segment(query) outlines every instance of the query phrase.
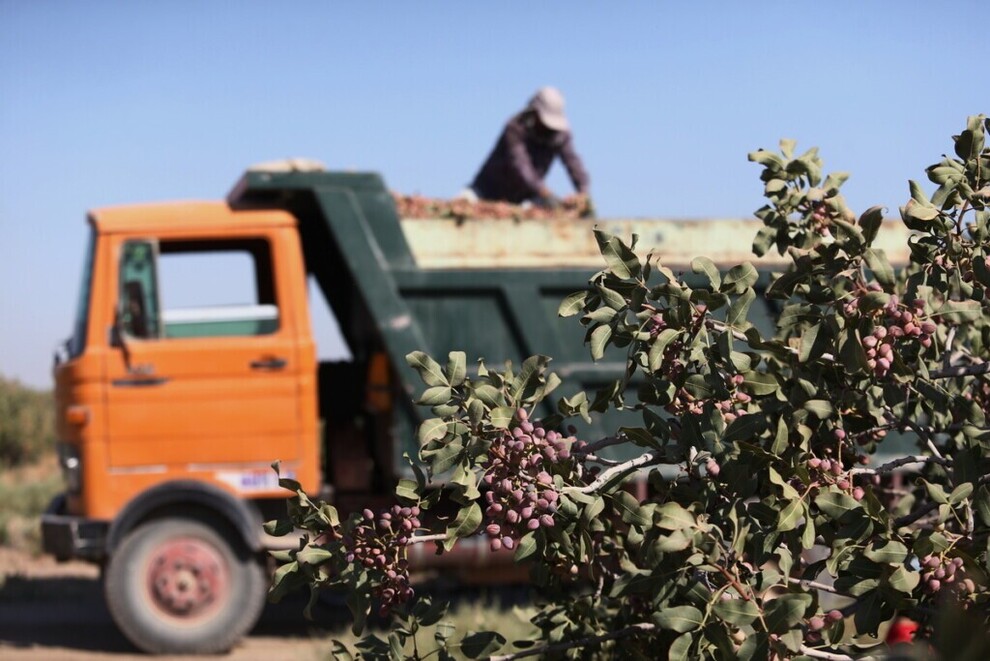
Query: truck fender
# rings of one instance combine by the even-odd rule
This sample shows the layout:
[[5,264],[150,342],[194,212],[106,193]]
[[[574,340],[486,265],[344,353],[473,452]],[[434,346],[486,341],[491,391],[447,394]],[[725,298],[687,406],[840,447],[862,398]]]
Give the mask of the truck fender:
[[244,501],[211,484],[187,480],[177,480],[160,484],[141,493],[129,502],[111,524],[107,538],[107,553],[112,554],[128,532],[145,520],[161,514],[180,514],[184,506],[195,512],[211,513],[223,519],[237,532],[247,548],[253,552],[261,551],[262,518],[259,511]]

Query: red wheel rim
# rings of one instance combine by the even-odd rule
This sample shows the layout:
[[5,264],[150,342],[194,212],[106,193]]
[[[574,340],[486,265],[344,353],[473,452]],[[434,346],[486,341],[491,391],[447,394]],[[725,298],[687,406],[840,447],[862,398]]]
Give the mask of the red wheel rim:
[[169,540],[157,547],[150,556],[147,568],[146,592],[154,607],[163,614],[193,624],[208,618],[223,605],[230,592],[230,574],[226,559],[213,545],[194,537],[181,537]]

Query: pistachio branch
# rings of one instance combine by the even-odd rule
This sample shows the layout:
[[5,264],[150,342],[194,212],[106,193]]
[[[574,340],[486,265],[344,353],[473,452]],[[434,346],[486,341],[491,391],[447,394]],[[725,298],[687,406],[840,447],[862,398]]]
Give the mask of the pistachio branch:
[[919,464],[932,463],[944,466],[951,466],[951,462],[947,459],[940,457],[925,455],[908,455],[888,462],[875,468],[853,468],[848,471],[850,475],[864,474],[867,475],[880,475],[892,472],[898,468],[914,464]]
[[[627,461],[603,471],[595,481],[583,487],[572,486],[563,488],[565,493],[593,493],[613,480],[644,466],[660,465],[663,462],[653,453],[645,453],[639,457]],[[673,464],[680,466],[683,464]]]
[[656,625],[649,623],[638,623],[610,633],[597,636],[590,636],[570,641],[531,648],[517,653],[490,657],[490,661],[512,661],[523,658],[559,652],[596,643],[652,632],[656,629]]
[[812,648],[805,645],[801,645],[800,650],[804,655],[814,658],[823,659],[830,661],[853,661],[853,657],[847,655],[828,652]]
[[409,537],[406,542],[406,546],[411,546],[417,544],[442,541],[447,540],[448,535],[444,533]]

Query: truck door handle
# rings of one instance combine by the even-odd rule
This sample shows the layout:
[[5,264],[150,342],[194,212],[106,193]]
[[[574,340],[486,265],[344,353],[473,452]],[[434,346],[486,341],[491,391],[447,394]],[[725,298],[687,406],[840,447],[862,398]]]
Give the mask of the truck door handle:
[[114,387],[151,387],[163,385],[170,380],[166,377],[136,377],[134,378],[126,378],[116,379],[111,382]]
[[267,357],[262,359],[253,361],[250,364],[251,369],[267,371],[273,371],[280,370],[286,367],[287,363],[286,359],[278,357]]

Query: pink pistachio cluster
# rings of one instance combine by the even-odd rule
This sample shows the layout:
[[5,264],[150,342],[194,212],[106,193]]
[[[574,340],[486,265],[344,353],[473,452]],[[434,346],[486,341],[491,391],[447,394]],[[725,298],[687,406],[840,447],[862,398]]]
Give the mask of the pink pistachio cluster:
[[[752,400],[750,395],[737,389],[744,381],[743,375],[735,375],[726,378],[726,385],[730,392],[730,397],[720,401],[713,401],[714,406],[719,410],[726,424],[747,413],[745,406]],[[660,371],[667,380],[676,383],[683,375],[686,369],[686,364],[682,355],[684,348],[684,338],[679,336],[673,339],[665,348],[660,367]],[[676,415],[686,414],[701,415],[708,400],[696,398],[683,388],[679,388],[675,394],[672,402],[665,407],[667,411]],[[666,318],[667,310],[662,309],[656,311],[650,316],[646,327],[652,339],[669,326]],[[699,332],[704,322],[707,311],[707,305],[696,305],[693,311],[689,329],[693,333]]]
[[[925,349],[932,345],[937,326],[932,320],[922,317],[925,305],[923,300],[915,300],[906,305],[901,304],[897,294],[891,296],[887,304],[875,314],[875,327],[871,334],[862,339],[862,345],[867,355],[867,363],[876,376],[881,377],[886,376],[890,371],[899,342],[903,349],[905,341],[916,341]],[[860,298],[856,297],[844,305],[843,310],[847,317],[854,317],[858,314]],[[880,291],[881,287],[873,282],[866,291]]]
[[831,212],[827,203],[823,200],[815,203],[812,208],[811,219],[811,227],[816,233],[822,236],[830,236],[831,234],[829,227]]
[[831,610],[823,616],[817,615],[808,619],[808,629],[813,632],[821,631],[825,627],[843,619],[841,611],[835,609]]
[[866,495],[863,486],[854,486],[839,459],[813,457],[806,462],[813,483],[833,485],[848,493],[857,501],[861,500]]
[[360,520],[345,540],[348,550],[346,561],[359,563],[367,568],[381,573],[381,582],[373,589],[373,596],[380,599],[380,612],[383,616],[388,614],[394,606],[408,601],[415,593],[409,583],[409,567],[405,552],[405,548],[414,531],[421,527],[419,507],[402,507],[396,505],[376,515],[371,509],[365,509]]
[[964,577],[965,570],[963,566],[964,562],[960,557],[949,558],[935,555],[929,555],[921,559],[922,575],[922,586],[925,591],[933,595],[950,586],[955,587],[961,594],[972,594],[975,590],[975,584],[972,579]]
[[752,400],[751,395],[737,388],[743,383],[744,379],[742,375],[737,374],[726,378],[726,386],[729,391],[729,397],[723,400],[705,399],[697,399],[684,388],[679,389],[675,395],[673,401],[665,407],[668,412],[677,415],[687,414],[692,415],[703,415],[705,405],[711,402],[720,413],[725,423],[728,424],[748,413],[746,407]]
[[570,460],[573,437],[564,437],[556,431],[544,429],[539,421],[531,421],[525,409],[518,409],[516,416],[519,423],[505,431],[492,442],[483,466],[485,470],[482,480],[489,489],[485,492],[487,532],[492,550],[513,549],[519,540],[530,531],[553,527],[559,499],[551,471],[555,465]]

